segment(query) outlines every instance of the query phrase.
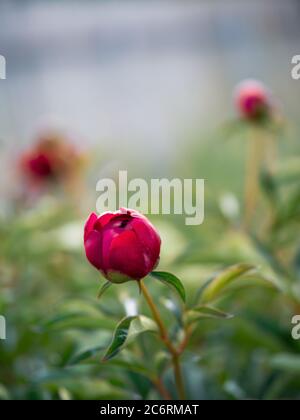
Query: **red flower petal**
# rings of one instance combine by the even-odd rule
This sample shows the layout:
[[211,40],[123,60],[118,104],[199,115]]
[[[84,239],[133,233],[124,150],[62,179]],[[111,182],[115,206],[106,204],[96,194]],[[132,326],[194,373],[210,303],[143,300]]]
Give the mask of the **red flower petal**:
[[148,270],[151,271],[154,267],[159,257],[160,253],[161,239],[153,225],[145,218],[143,217],[141,218],[135,218],[131,225],[137,237],[142,249],[145,256],[146,265]]
[[148,274],[142,249],[137,238],[137,237],[133,231],[126,230],[112,240],[111,245],[109,252],[109,259],[110,269],[115,271],[120,272],[125,274],[133,279],[139,280],[144,277]]
[[94,228],[95,222],[97,221],[98,217],[94,212],[92,213],[91,213],[85,224],[84,229],[84,241],[86,240],[87,234],[91,232]]
[[96,231],[93,230],[87,234],[84,245],[87,258],[91,264],[95,266],[97,269],[101,270],[102,268],[102,238],[100,233]]
[[104,213],[98,217],[97,223],[95,225],[95,229],[100,231],[103,227],[107,225],[110,221],[119,215],[118,212],[106,212]]

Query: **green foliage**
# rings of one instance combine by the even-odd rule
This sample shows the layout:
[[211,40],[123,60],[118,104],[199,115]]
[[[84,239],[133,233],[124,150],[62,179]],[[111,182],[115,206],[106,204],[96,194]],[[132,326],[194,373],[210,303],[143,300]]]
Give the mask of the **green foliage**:
[[215,300],[230,283],[239,278],[244,274],[254,269],[254,266],[247,264],[239,264],[234,266],[230,267],[223,271],[206,284],[204,290],[202,290],[201,299],[204,303]]
[[166,272],[153,271],[151,274],[152,277],[160,281],[175,290],[182,300],[184,302],[185,302],[186,296],[184,287],[181,281],[174,275],[170,273]]
[[97,295],[97,298],[100,299],[101,297],[105,292],[108,288],[112,286],[112,283],[108,281],[106,281],[100,288]]
[[103,361],[106,361],[114,357],[129,343],[135,339],[138,335],[147,331],[157,331],[157,327],[155,323],[150,319],[144,316],[129,316],[122,320],[116,327],[113,337],[112,341],[103,358]]
[[224,312],[212,307],[203,305],[200,305],[186,312],[186,320],[187,324],[191,324],[195,322],[204,318],[229,319],[233,317],[233,315]]
[[[188,161],[188,167],[181,170],[182,176],[207,178],[206,216],[204,224],[198,227],[187,227],[177,219],[158,217],[153,219],[163,236],[163,247],[160,268],[167,271],[154,271],[145,281],[157,306],[173,343],[181,344],[187,329],[191,330],[188,346],[182,356],[182,367],[188,399],[251,399],[300,398],[300,378],[299,358],[300,342],[291,337],[291,317],[300,312],[300,251],[299,234],[300,214],[299,157],[281,158],[275,171],[263,170],[260,175],[261,196],[251,226],[247,230],[240,227],[243,217],[241,182],[243,167],[244,145],[235,138],[232,144],[211,138],[200,147],[198,139],[196,149],[189,150],[190,159],[181,158],[182,163]],[[60,199],[43,198],[33,209],[20,209],[12,203],[12,211],[0,218],[0,314],[7,318],[7,340],[0,341],[0,399],[149,399],[163,398],[157,381],[165,387],[172,398],[177,398],[171,367],[171,359],[167,350],[160,342],[156,324],[149,318],[150,312],[135,282],[112,286],[105,281],[97,292],[99,273],[87,264],[82,245],[83,219]],[[222,193],[229,189],[240,206],[238,214],[228,214],[220,204]],[[243,135],[244,128],[239,122],[236,128],[236,137]]]

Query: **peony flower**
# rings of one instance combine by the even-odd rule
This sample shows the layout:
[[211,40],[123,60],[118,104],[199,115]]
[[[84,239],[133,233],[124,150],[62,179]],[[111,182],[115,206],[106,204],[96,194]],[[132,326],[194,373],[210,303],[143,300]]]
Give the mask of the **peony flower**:
[[79,160],[79,155],[73,146],[60,137],[51,133],[45,135],[39,139],[39,141],[21,156],[20,165],[23,174],[31,180],[40,183],[44,181],[52,181],[71,172],[76,166]]
[[161,241],[159,234],[146,217],[134,210],[121,208],[118,212],[106,212],[99,216],[92,212],[85,225],[84,232],[84,243],[86,255],[89,262],[99,270],[110,281],[114,283],[122,283],[133,279],[140,280],[149,274],[157,265],[159,260]]
[[249,120],[257,121],[264,118],[269,116],[272,110],[273,106],[271,95],[269,91],[261,82],[254,80],[249,79],[242,82],[236,87],[234,95],[234,101],[238,111],[241,116]]
[[23,168],[27,173],[36,178],[42,179],[49,178],[54,176],[53,166],[50,157],[45,154],[36,152],[38,153],[26,154],[22,157],[22,164]]

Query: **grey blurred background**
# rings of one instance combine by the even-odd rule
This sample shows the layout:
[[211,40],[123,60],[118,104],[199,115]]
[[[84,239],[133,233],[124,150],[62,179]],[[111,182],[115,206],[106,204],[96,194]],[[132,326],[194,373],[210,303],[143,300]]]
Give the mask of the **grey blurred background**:
[[188,141],[189,133],[214,128],[233,114],[231,99],[233,86],[242,79],[252,77],[260,79],[270,86],[283,103],[291,119],[297,121],[300,116],[299,103],[300,83],[291,79],[291,57],[300,52],[300,3],[295,0],[231,0],[197,1],[193,0],[139,1],[100,1],[0,0],[0,53],[7,58],[7,80],[0,82],[0,136],[3,146],[1,151],[21,147],[31,142],[39,126],[53,118],[75,133],[85,145],[98,145],[104,154],[120,159],[130,156],[133,160],[146,156],[145,165],[163,166],[175,158],[182,144]]

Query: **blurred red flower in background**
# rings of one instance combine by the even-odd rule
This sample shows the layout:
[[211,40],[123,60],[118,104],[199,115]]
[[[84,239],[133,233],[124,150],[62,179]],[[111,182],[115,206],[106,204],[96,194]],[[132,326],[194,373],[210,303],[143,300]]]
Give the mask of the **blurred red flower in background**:
[[234,101],[238,112],[242,117],[250,120],[257,121],[269,116],[271,112],[273,107],[273,103],[270,91],[261,82],[254,80],[250,79],[243,81],[236,87],[234,95]]
[[40,138],[36,144],[32,146],[29,150],[24,152],[20,160],[22,174],[29,178],[29,179],[38,183],[48,181],[53,181],[70,174],[78,165],[80,157],[74,145],[70,144],[61,136],[51,133],[46,133]]

